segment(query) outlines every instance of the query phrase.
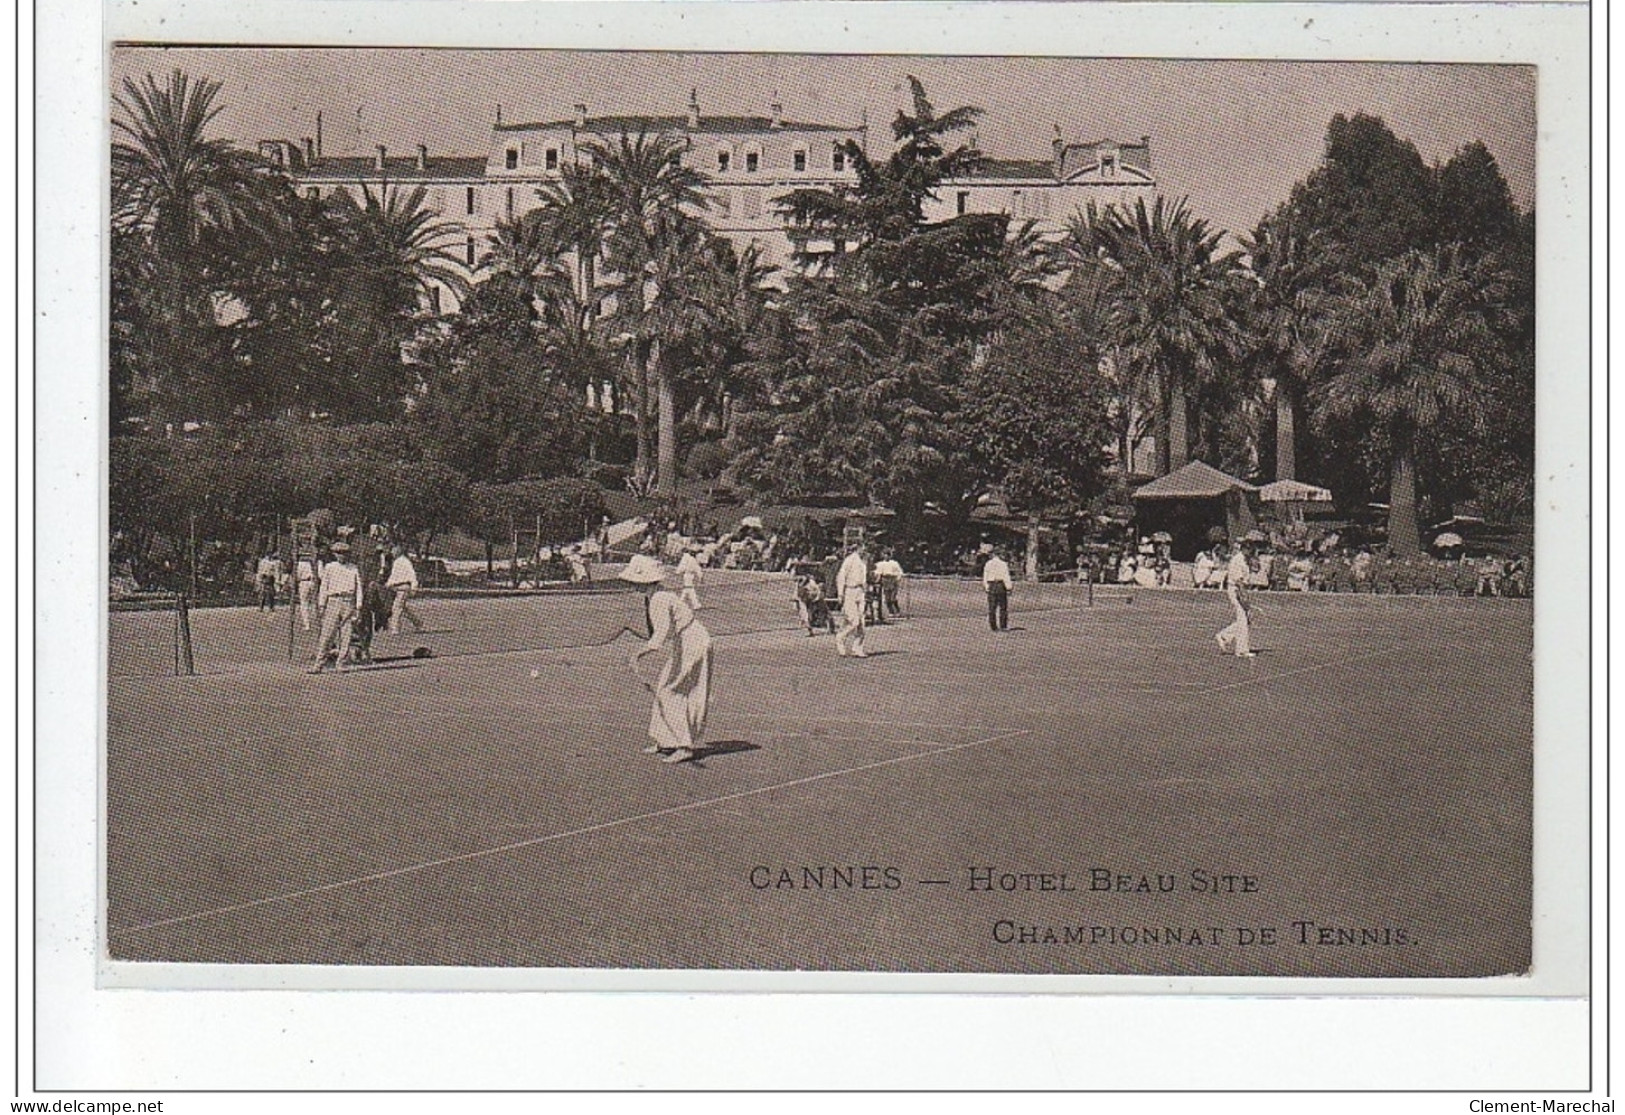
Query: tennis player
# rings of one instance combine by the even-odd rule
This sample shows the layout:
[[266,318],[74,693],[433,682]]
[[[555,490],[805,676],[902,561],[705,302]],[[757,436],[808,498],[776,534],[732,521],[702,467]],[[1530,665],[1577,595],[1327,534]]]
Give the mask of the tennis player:
[[712,641],[709,632],[695,617],[693,610],[676,594],[662,588],[663,568],[653,556],[635,555],[619,576],[644,590],[651,630],[649,641],[630,655],[629,666],[642,681],[641,661],[646,655],[669,652],[656,683],[643,682],[655,698],[648,731],[652,741],[643,753],[663,755],[663,763],[679,763],[693,758],[702,737],[708,711],[712,665]]
[[1215,636],[1222,652],[1242,658],[1257,657],[1250,647],[1250,606],[1248,602],[1248,584],[1253,565],[1247,549],[1253,544],[1253,534],[1235,545],[1225,569],[1223,582],[1226,594],[1234,610],[1234,621]]

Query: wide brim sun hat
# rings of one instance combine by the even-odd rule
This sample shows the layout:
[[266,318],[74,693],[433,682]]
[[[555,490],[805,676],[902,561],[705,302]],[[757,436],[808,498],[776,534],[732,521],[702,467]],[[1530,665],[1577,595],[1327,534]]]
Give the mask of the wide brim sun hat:
[[664,570],[658,561],[649,555],[637,554],[632,557],[619,575],[619,579],[636,584],[650,584],[662,582],[664,576]]

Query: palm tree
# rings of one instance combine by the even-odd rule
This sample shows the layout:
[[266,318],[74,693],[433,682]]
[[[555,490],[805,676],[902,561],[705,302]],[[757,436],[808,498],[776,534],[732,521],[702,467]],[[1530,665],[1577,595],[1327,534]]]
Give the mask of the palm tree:
[[1237,253],[1220,253],[1222,233],[1191,213],[1186,200],[1170,203],[1160,195],[1149,210],[1141,197],[1131,209],[1090,206],[1072,219],[1069,234],[1078,257],[1095,259],[1115,272],[1111,338],[1124,359],[1139,362],[1154,373],[1158,383],[1157,434],[1160,472],[1167,473],[1185,465],[1191,448],[1189,395],[1198,384],[1216,376],[1224,359],[1236,350],[1238,334],[1229,305],[1240,273]]
[[1328,311],[1332,296],[1333,263],[1319,230],[1303,231],[1296,226],[1291,213],[1283,210],[1261,221],[1252,238],[1240,239],[1257,289],[1248,304],[1248,340],[1259,363],[1259,374],[1273,379],[1276,420],[1276,450],[1275,479],[1296,479],[1296,427],[1308,391],[1324,362],[1329,348]]
[[731,370],[742,364],[746,340],[765,312],[761,281],[764,271],[755,248],[737,255],[728,242],[691,217],[670,221],[657,244],[658,253],[649,270],[649,298],[645,315],[658,396],[659,429],[657,475],[661,494],[673,494],[677,475],[677,390],[683,386],[705,406],[708,401],[719,414],[726,409],[724,400],[732,383]]
[[545,184],[536,191],[542,203],[538,212],[540,223],[559,250],[574,255],[578,299],[590,306],[596,306],[596,268],[603,251],[612,216],[604,172],[595,163],[588,165],[570,164],[563,167],[558,181]]
[[585,390],[596,383],[602,369],[597,343],[592,330],[594,306],[580,295],[570,268],[562,259],[557,227],[544,209],[538,208],[512,219],[499,221],[478,267],[488,275],[484,282],[513,284],[534,312],[539,344],[572,386]]
[[437,211],[426,204],[427,187],[399,188],[384,180],[375,192],[370,183],[358,182],[356,191],[337,191],[335,197],[338,218],[348,234],[354,270],[362,274],[401,311],[410,314],[415,308],[435,302],[437,288],[447,289],[461,300],[470,290],[466,270],[455,254],[455,246],[464,234],[461,224],[439,219]]
[[1414,250],[1383,264],[1370,279],[1356,282],[1338,307],[1339,370],[1317,389],[1317,415],[1324,419],[1369,419],[1386,439],[1390,461],[1389,540],[1395,552],[1405,557],[1421,551],[1417,512],[1417,452],[1419,444],[1449,421],[1481,431],[1485,421],[1482,388],[1484,374],[1506,358],[1492,323],[1503,306],[1508,278],[1491,263],[1465,264],[1455,246],[1431,251]]
[[462,240],[462,227],[439,219],[435,211],[425,206],[426,191],[423,187],[399,188],[385,181],[376,189],[364,182],[333,195],[332,211],[340,245],[333,273],[332,341],[326,358],[330,371],[323,389],[333,396],[326,410],[352,418],[385,418],[397,412],[413,388],[414,364],[404,358],[405,346],[430,317],[439,315],[440,291],[448,291],[462,304],[471,292],[464,265],[453,250]]
[[[627,355],[635,367],[637,450],[636,473],[641,480],[649,477],[652,454],[648,427],[650,356],[659,338],[647,318],[647,281],[671,229],[682,224],[685,211],[705,208],[704,175],[682,163],[683,140],[670,135],[640,133],[635,137],[623,132],[617,141],[592,141],[584,145],[601,177],[602,203],[608,216],[603,245],[608,264],[622,278],[616,288],[618,314],[628,327],[622,332],[631,340]],[[675,461],[675,414],[666,411],[676,403],[669,384],[660,384],[661,428],[672,431],[670,448],[662,446],[662,457]],[[676,480],[674,466],[657,474],[662,490],[670,490]]]
[[544,276],[564,273],[558,258],[558,245],[540,210],[536,209],[514,218],[499,219],[484,251],[477,262],[476,270],[497,279],[517,281],[532,289]]
[[207,138],[206,131],[224,107],[214,103],[222,85],[206,79],[195,81],[177,69],[162,86],[151,74],[139,82],[127,77],[115,102],[122,115],[113,119],[114,132],[122,137],[112,145],[113,226],[122,233],[142,229],[150,238],[156,257],[169,267],[199,267],[208,262],[199,252],[211,237],[225,239],[258,230],[266,214],[266,193],[255,157],[224,140]]
[[156,426],[234,406],[229,378],[220,376],[220,360],[229,358],[217,311],[248,262],[268,255],[279,213],[271,180],[260,172],[255,157],[207,134],[222,107],[216,103],[221,84],[174,71],[164,83],[153,76],[123,81],[113,120],[111,226],[113,244],[113,373],[115,398],[132,408],[122,418],[145,418]]

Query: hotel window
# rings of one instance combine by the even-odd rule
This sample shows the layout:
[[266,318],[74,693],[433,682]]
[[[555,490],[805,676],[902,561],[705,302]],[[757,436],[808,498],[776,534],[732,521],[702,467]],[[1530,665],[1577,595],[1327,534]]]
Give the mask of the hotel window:
[[759,170],[760,158],[760,153],[755,150],[747,150],[745,153],[745,169],[746,173],[757,173]]
[[846,168],[846,153],[843,147],[839,143],[834,148],[832,154],[832,168],[836,173],[844,172]]
[[719,148],[716,153],[716,167],[718,173],[728,173],[730,169],[731,157],[731,151],[725,148]]
[[515,196],[513,187],[509,187],[506,192],[506,212],[507,218],[511,220],[514,214],[514,210]]
[[807,150],[803,147],[798,147],[794,149],[792,158],[793,170],[799,173],[804,173],[807,168]]
[[319,187],[308,187],[305,192],[305,195],[308,200],[319,200],[321,195]]
[[965,215],[968,211],[970,196],[970,191],[958,191],[957,196],[957,215]]
[[1116,178],[1117,164],[1117,157],[1115,152],[1102,152],[1100,156],[1100,169],[1102,177],[1109,178]]
[[545,151],[545,169],[549,171],[557,171],[559,167],[559,150],[555,147],[548,147]]
[[466,188],[466,200],[465,202],[466,214],[471,215],[476,214],[476,192],[474,187],[471,186]]
[[1009,213],[1015,217],[1019,217],[1028,215],[1024,210],[1025,201],[1023,191],[1018,189],[1012,191]]
[[505,156],[505,169],[512,170],[518,169],[519,163],[519,150],[511,147],[506,149]]
[[476,265],[476,250],[475,239],[469,236],[466,240],[466,262],[467,266],[472,267]]

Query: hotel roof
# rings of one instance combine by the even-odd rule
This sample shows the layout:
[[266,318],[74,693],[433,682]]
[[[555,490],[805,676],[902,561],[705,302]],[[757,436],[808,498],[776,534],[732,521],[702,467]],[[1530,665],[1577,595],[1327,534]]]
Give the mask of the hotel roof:
[[425,180],[480,178],[485,176],[487,156],[429,156],[425,168],[419,169],[415,156],[392,156],[385,159],[384,169],[379,171],[375,157],[357,156],[325,156],[314,164],[303,166],[294,172],[299,179],[323,179],[353,181],[359,179],[375,180],[381,177],[398,182]]
[[769,116],[737,116],[723,115],[701,116],[697,127],[690,129],[688,116],[612,115],[587,117],[584,126],[578,129],[574,119],[540,122],[501,124],[495,126],[496,132],[517,132],[562,129],[570,129],[599,133],[628,133],[693,132],[701,134],[723,134],[747,132],[801,131],[850,133],[860,131],[858,127],[781,120],[777,127]]

